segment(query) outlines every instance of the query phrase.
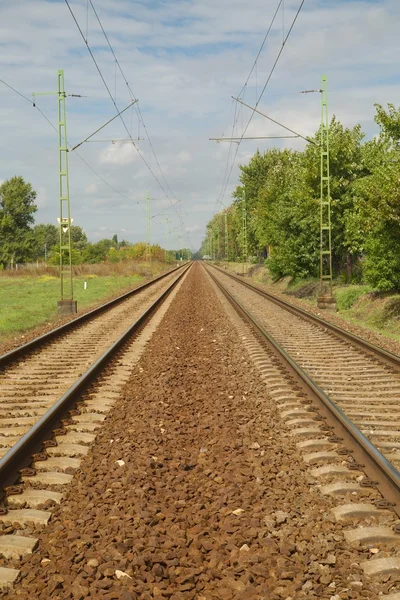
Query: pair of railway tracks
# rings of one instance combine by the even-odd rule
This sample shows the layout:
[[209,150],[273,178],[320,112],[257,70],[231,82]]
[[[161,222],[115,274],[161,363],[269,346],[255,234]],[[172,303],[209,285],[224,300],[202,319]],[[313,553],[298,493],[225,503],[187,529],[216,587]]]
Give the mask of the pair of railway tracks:
[[[400,463],[400,357],[371,344],[359,337],[284,301],[243,279],[213,265],[205,268],[220,291],[256,336],[250,338],[246,326],[238,325],[241,336],[254,360],[259,366],[271,395],[275,399],[278,409],[290,432],[298,441],[297,445],[322,493],[335,497],[338,503],[332,511],[337,520],[349,525],[344,530],[344,537],[351,543],[358,543],[373,550],[362,566],[367,575],[400,573],[400,474],[398,470]],[[396,592],[382,598],[400,600],[400,593]]]
[[[398,465],[400,461],[399,357],[378,348],[269,294],[244,280],[210,267],[206,269],[220,291],[252,329],[254,335],[249,334],[249,327],[236,315],[239,332],[284,420],[321,492],[338,501],[332,511],[337,520],[344,522],[344,535],[350,543],[359,543],[371,549],[371,556],[362,565],[366,574],[390,574],[400,569],[398,519],[400,509]],[[145,324],[184,276],[186,268],[168,274],[0,358],[0,479],[4,496],[0,519],[4,531],[0,538],[0,587],[11,587],[18,576],[18,559],[34,550],[36,544],[35,531],[51,517],[51,506],[61,501],[63,493],[106,415],[113,406],[138,357],[138,346],[145,344]],[[399,600],[400,594],[396,592],[381,598]]]
[[70,482],[82,459],[87,453],[105,416],[113,406],[151,332],[151,317],[166,310],[166,300],[182,280],[190,265],[184,265],[155,279],[0,357],[0,523],[3,533],[0,537],[0,589],[9,590],[19,575],[18,562],[24,555],[32,553],[37,543],[36,528],[46,525],[51,516],[51,507],[60,502],[66,485]]

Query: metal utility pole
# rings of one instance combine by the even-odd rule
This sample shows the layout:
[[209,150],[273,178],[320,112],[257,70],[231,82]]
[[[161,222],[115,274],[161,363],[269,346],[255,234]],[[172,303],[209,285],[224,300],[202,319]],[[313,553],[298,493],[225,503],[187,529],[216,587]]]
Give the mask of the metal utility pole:
[[225,223],[225,258],[228,263],[229,261],[229,249],[228,230],[228,216],[226,212],[225,213],[224,217]]
[[166,241],[165,258],[165,262],[168,263],[169,263],[168,250],[168,246],[169,228],[169,224],[168,217],[166,217],[166,227],[165,231]]
[[243,275],[247,266],[248,256],[247,232],[247,220],[246,199],[245,192],[243,189],[242,196],[242,233],[243,255]]
[[317,301],[318,307],[332,310],[336,310],[336,304],[333,297],[332,288],[332,261],[331,216],[330,177],[329,142],[328,90],[327,76],[322,76],[321,91],[321,116],[320,139],[320,289]]
[[146,192],[146,262],[150,262],[151,258],[150,241],[150,197],[149,192]]
[[33,94],[33,96],[52,95],[58,95],[58,134],[59,156],[59,194],[60,204],[58,221],[59,225],[60,255],[60,299],[57,304],[59,314],[65,315],[77,312],[77,302],[73,298],[72,248],[71,247],[71,227],[72,223],[70,207],[68,160],[68,153],[66,119],[66,96],[64,84],[64,71],[59,69],[57,73],[58,85],[58,92],[41,93]]

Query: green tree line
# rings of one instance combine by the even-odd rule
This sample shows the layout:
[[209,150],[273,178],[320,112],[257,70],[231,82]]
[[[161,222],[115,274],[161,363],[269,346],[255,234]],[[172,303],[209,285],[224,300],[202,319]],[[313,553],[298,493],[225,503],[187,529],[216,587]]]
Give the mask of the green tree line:
[[[343,126],[335,117],[331,120],[329,128],[333,267],[335,276],[348,281],[365,281],[379,291],[400,290],[400,110],[390,103],[387,108],[377,105],[375,119],[380,131],[372,140],[366,141],[360,125],[349,128]],[[266,263],[275,281],[284,276],[301,278],[318,276],[319,260],[320,193],[320,130],[311,138],[315,144],[308,144],[303,151],[273,148],[261,153],[257,151],[247,165],[241,165],[240,183],[234,191],[231,206],[211,218],[200,252],[202,256],[212,254],[218,260],[240,260],[244,253],[242,229],[244,206],[246,211],[248,254],[254,259],[266,258]],[[228,223],[226,239],[225,219]]]
[[[59,227],[52,224],[35,224],[34,218],[37,208],[35,203],[36,193],[32,188],[31,184],[24,181],[23,177],[16,176],[0,184],[0,270],[13,265],[40,261],[52,265],[58,265],[60,257],[59,238]],[[146,243],[141,241],[134,243],[123,240],[119,241],[116,234],[110,239],[105,238],[97,242],[90,242],[81,226],[71,225],[72,264],[93,263],[98,263],[107,261],[116,263],[121,261],[145,259],[149,257],[153,260],[171,262],[175,260],[186,259],[190,257],[190,251],[186,248],[167,251],[158,245],[152,245],[148,249]]]

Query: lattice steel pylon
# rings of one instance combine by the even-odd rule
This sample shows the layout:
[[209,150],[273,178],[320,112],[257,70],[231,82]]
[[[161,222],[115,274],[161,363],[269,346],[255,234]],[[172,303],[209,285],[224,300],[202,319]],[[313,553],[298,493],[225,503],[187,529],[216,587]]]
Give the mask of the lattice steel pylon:
[[224,219],[225,223],[225,259],[228,263],[229,259],[229,247],[228,228],[228,215],[225,211]]
[[168,217],[166,217],[165,225],[166,223],[165,232],[166,243],[165,254],[165,262],[168,263],[169,263],[168,241],[169,233],[169,224]]
[[247,265],[248,257],[247,229],[247,214],[246,201],[245,190],[242,193],[242,234],[243,256],[243,274],[245,273]]
[[58,128],[59,150],[59,185],[60,207],[60,269],[61,291],[61,300],[69,300],[73,301],[73,284],[72,261],[71,228],[72,222],[71,217],[69,187],[68,154],[66,118],[66,98],[64,82],[64,70],[58,70]]
[[326,76],[322,76],[321,93],[321,116],[320,139],[320,288],[318,300],[318,305],[322,308],[327,308],[334,303],[332,292],[332,246],[331,223],[330,169],[329,152],[329,127],[328,104],[328,85]]
[[66,96],[64,82],[64,70],[57,70],[58,92],[45,92],[32,94],[34,96],[57,95],[58,99],[58,142],[59,164],[59,199],[60,203],[58,220],[59,224],[60,258],[60,300],[58,303],[58,309],[60,314],[77,313],[77,303],[73,298],[73,280],[72,261],[71,228],[72,223],[70,205],[68,159],[68,152],[66,118]]
[[146,194],[146,261],[149,262],[151,261],[151,241],[150,218],[150,196],[148,191]]

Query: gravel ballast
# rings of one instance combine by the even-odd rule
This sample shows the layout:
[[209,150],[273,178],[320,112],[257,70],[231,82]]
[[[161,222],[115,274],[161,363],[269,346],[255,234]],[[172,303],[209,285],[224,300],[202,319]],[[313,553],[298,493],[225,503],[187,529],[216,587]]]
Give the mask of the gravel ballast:
[[330,513],[331,501],[321,496],[311,479],[293,440],[281,423],[264,386],[200,266],[195,264],[129,380],[119,403],[109,417],[59,508],[55,509],[50,525],[41,534],[38,550],[21,564],[22,578],[10,596],[16,598],[56,600],[93,598],[108,600],[149,600],[154,598],[212,600],[294,600],[307,598],[343,600],[378,597],[377,588],[360,573],[359,562],[368,556],[368,550],[358,550],[345,543],[340,529]]

